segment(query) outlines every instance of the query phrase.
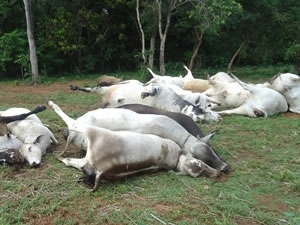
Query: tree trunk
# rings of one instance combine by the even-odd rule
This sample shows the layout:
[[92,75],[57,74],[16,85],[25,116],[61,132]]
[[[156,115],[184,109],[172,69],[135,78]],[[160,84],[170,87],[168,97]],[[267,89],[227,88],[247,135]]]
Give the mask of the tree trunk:
[[23,0],[25,8],[26,21],[27,27],[27,34],[29,45],[30,59],[32,76],[32,80],[33,84],[36,84],[38,79],[39,74],[38,73],[38,64],[36,52],[36,48],[35,41],[33,33],[33,25],[31,7],[31,0]]
[[165,75],[165,64],[164,60],[165,52],[165,45],[167,34],[170,24],[171,19],[172,11],[175,7],[177,1],[175,0],[171,0],[170,3],[167,16],[166,23],[164,30],[163,32],[162,27],[162,17],[161,0],[156,0],[158,7],[158,27],[160,38],[160,55],[159,59],[160,69],[160,73],[161,75]]
[[154,63],[155,46],[156,34],[157,33],[155,30],[152,34],[150,41],[149,56],[148,62],[148,66],[152,69],[153,69]]
[[294,65],[294,73],[298,75],[299,75],[300,69],[299,71],[300,67],[300,62],[295,62]]
[[137,19],[139,30],[141,34],[141,38],[142,50],[141,48],[143,63],[145,64],[147,63],[147,59],[145,55],[145,37],[144,33],[140,19],[139,8],[139,0],[137,0],[136,5],[136,11]]
[[242,42],[237,50],[231,59],[229,64],[227,68],[227,71],[231,71],[232,66],[234,61],[244,47],[247,45],[248,41],[247,42],[246,40]]
[[200,33],[200,37],[197,31],[195,31],[196,36],[197,38],[197,42],[193,52],[193,54],[190,61],[189,65],[189,69],[192,70],[193,70],[195,61],[199,51],[200,47],[202,43],[203,37],[203,32]]

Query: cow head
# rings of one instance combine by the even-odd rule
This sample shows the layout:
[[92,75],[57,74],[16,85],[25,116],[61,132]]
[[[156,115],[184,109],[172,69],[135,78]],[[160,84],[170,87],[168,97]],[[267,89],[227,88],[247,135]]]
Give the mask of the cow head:
[[8,150],[0,152],[0,165],[1,163],[14,164],[20,164],[24,162],[24,158],[21,153],[17,150],[13,149],[8,149]]
[[185,175],[189,175],[196,178],[197,177],[201,176],[212,177],[217,177],[220,175],[220,171],[213,168],[209,166],[200,160],[193,157],[192,154],[188,153],[185,155],[181,155],[180,157],[177,165],[176,168],[179,172],[181,174]]
[[216,131],[215,131],[202,138],[198,137],[197,139],[198,139],[191,148],[191,152],[194,157],[201,160],[210,166],[225,173],[228,172],[228,166],[226,162],[225,162],[218,156],[209,143],[209,140],[215,135]]
[[212,109],[205,108],[207,109],[201,108],[199,108],[192,105],[186,105],[182,110],[181,112],[186,115],[192,118],[195,122],[206,121],[215,121],[217,122],[221,120],[222,119],[220,115],[216,112],[211,110]]
[[43,152],[38,145],[38,142],[39,144],[41,137],[44,135],[41,135],[28,142],[28,140],[22,145],[19,151],[21,151],[20,152],[31,167],[37,167],[40,165],[43,153]]

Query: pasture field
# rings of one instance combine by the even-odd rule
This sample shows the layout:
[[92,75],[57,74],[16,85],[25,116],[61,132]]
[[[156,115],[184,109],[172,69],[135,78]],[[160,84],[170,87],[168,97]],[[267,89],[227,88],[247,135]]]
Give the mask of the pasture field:
[[[119,181],[102,183],[97,192],[91,193],[91,187],[77,181],[83,174],[76,169],[67,167],[55,158],[55,154],[63,150],[65,143],[62,132],[66,124],[49,108],[38,115],[44,123],[49,125],[60,143],[56,146],[51,148],[43,158],[42,164],[39,168],[0,166],[0,225],[17,224],[43,225],[50,224],[76,225],[80,224],[105,224],[114,225],[119,224],[142,225],[153,224],[200,225],[233,225],[286,224],[293,225],[300,224],[300,129],[300,115],[285,113],[269,118],[250,118],[236,115],[224,116],[221,123],[203,123],[199,124],[205,133],[215,130],[220,130],[211,142],[230,166],[230,172],[214,179],[200,177],[196,179],[191,177],[177,175],[172,171],[136,176]],[[99,105],[100,100],[98,95],[70,91],[66,79],[61,81],[33,86],[22,84],[17,85],[10,82],[0,83],[0,111],[12,107],[24,107],[32,109],[41,104],[45,104],[45,98],[49,98],[59,105],[67,114],[75,118],[80,116],[88,110],[96,109]],[[96,80],[77,80],[73,84],[81,85],[94,84]],[[65,155],[80,157],[84,154],[71,148]]]

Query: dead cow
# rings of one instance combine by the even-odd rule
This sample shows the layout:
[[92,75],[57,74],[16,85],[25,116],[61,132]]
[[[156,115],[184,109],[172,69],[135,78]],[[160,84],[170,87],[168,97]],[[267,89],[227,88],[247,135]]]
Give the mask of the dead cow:
[[[199,138],[194,137],[175,121],[166,116],[149,114],[139,114],[127,109],[117,108],[106,108],[104,109],[99,109],[88,112],[76,119],[76,123],[86,124],[108,129],[114,131],[131,131],[146,134],[153,134],[173,141],[181,147],[185,153],[191,153],[196,158],[204,162],[210,166],[227,173],[228,168],[227,164],[220,158],[209,143],[209,141],[215,133],[215,131],[203,137]],[[68,135],[65,152],[71,142],[80,149],[87,150],[87,141],[84,135],[70,131]],[[55,105],[54,110],[67,124],[70,119],[60,108],[59,106],[54,104]]]
[[34,114],[44,111],[47,108],[44,106],[38,106],[33,110],[26,113],[18,114],[19,115],[7,116],[1,116],[1,111],[0,114],[0,136],[3,135],[7,134],[8,131],[7,124],[18,120],[22,120],[31,115]]
[[284,96],[278,92],[269,88],[257,86],[257,85],[245,83],[240,80],[235,76],[233,74],[229,74],[235,82],[221,82],[216,80],[214,81],[211,80],[212,87],[203,93],[213,98],[214,98],[222,104],[220,105],[227,108],[231,107],[232,108],[222,111],[218,111],[218,113],[223,114],[238,114],[247,116],[252,117],[268,117],[282,112],[286,112],[288,108],[287,102]]
[[118,78],[111,76],[104,75],[102,76],[98,79],[97,86],[109,86],[120,83],[123,80],[120,78]]
[[7,164],[12,165],[25,163],[23,162],[25,161],[23,156],[18,150],[14,149],[8,149],[4,151],[1,151],[0,154],[0,165],[3,164]]
[[25,160],[23,155],[21,154],[19,150],[24,143],[17,137],[14,135],[10,134],[10,133],[7,127],[7,124],[18,120],[22,120],[29,116],[30,115],[40,112],[44,111],[46,108],[45,106],[39,106],[34,109],[34,110],[27,112],[29,113],[24,113],[13,116],[1,116],[0,114],[0,125],[1,129],[0,140],[0,164],[4,163],[7,164],[19,164],[24,163]]
[[[56,144],[58,143],[52,132],[47,128],[35,114],[27,116],[25,120],[14,121],[7,124],[8,129],[11,134],[19,138],[23,143],[19,150],[23,156],[30,166],[35,167],[39,165],[41,161],[42,155],[46,154],[46,150],[50,145],[52,143]],[[7,117],[8,116],[14,116],[16,115],[30,113],[29,109],[21,108],[11,108],[1,112],[1,116]]]
[[263,84],[264,86],[275,90],[279,92],[283,95],[284,95],[288,103],[289,107],[289,111],[296,113],[300,113],[300,78],[298,75],[290,73],[280,73],[276,75],[270,80],[270,81]]
[[[188,157],[182,154],[182,150],[176,143],[171,140],[162,138],[151,134],[143,134],[127,131],[114,131],[77,122],[73,119],[67,116],[63,119],[71,131],[83,134],[87,140],[87,152],[85,158],[59,158],[65,165],[74,167],[80,170],[87,171],[91,174],[95,176],[95,181],[93,191],[97,190],[100,184],[100,179],[114,179],[128,176],[143,172],[151,172],[163,169],[171,170],[172,169],[178,169],[180,173],[187,174],[192,174],[196,177],[201,175],[205,175],[211,177],[215,177],[219,175],[219,171],[211,168],[199,160],[195,160],[192,156]],[[58,106],[51,101],[48,101],[48,105],[54,109]]]
[[146,105],[140,104],[127,104],[117,107],[120,108],[129,109],[140,114],[151,114],[164,115],[169,117],[174,120],[187,130],[187,131],[195,137],[200,136],[200,137],[204,137],[205,136],[199,127],[194,121],[192,118],[184,114],[180,113],[172,112],[154,107]]

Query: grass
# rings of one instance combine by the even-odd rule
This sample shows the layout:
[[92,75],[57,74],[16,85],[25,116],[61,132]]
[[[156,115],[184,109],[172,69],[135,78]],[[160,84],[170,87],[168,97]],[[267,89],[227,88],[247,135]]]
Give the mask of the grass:
[[[213,145],[230,166],[230,173],[218,179],[200,178],[195,179],[187,176],[179,176],[172,171],[149,174],[129,178],[119,181],[102,183],[97,192],[92,193],[90,187],[78,182],[83,173],[73,168],[66,167],[55,158],[54,154],[63,149],[65,141],[62,137],[62,131],[66,125],[53,111],[49,109],[39,114],[43,122],[50,126],[60,143],[58,146],[51,148],[43,158],[43,163],[39,168],[33,169],[26,166],[19,169],[9,166],[1,166],[0,174],[0,224],[6,225],[13,224],[66,224],[70,225],[81,224],[177,224],[234,225],[255,224],[280,225],[288,224],[295,225],[300,224],[300,194],[299,117],[289,117],[283,114],[268,118],[259,118],[255,119],[236,115],[224,116],[221,123],[203,123],[199,124],[205,133],[215,130],[219,130],[217,134],[212,140]],[[69,81],[64,80],[56,83],[46,84],[35,87],[30,87],[26,85],[0,84],[0,93],[1,109],[18,106],[26,107],[32,109],[35,105],[43,103],[46,97],[52,99],[68,114],[73,117],[78,117],[87,111],[98,107],[100,98],[96,95],[89,95],[85,93],[75,93],[68,90]],[[83,154],[71,148],[67,154],[78,157]],[[80,84],[88,84],[87,80],[82,81],[76,80]]]

